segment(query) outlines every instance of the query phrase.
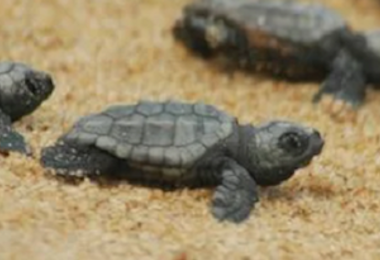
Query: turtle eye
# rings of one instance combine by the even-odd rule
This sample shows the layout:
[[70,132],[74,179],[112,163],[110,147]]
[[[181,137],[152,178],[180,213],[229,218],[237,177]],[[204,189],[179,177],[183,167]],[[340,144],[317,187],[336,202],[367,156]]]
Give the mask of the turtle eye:
[[288,152],[295,153],[300,153],[305,149],[306,145],[306,140],[300,135],[294,132],[289,132],[282,135],[279,140],[279,145],[280,147]]
[[38,94],[38,87],[36,86],[36,82],[28,78],[25,81],[26,86],[30,92],[31,94],[36,95]]

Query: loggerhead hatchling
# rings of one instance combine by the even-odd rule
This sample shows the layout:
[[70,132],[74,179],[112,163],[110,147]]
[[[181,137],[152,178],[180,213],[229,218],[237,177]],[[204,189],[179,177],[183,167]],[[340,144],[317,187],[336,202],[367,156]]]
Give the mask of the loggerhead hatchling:
[[100,175],[110,177],[120,174],[131,182],[146,185],[157,184],[158,186],[175,188],[188,187],[217,186],[212,203],[212,213],[217,219],[240,222],[247,218],[253,206],[258,200],[257,185],[265,186],[278,184],[292,176],[296,170],[309,164],[313,157],[319,154],[322,150],[324,142],[318,131],[296,123],[284,121],[273,121],[260,126],[240,125],[235,118],[212,106],[201,103],[192,104],[175,101],[160,102],[142,101],[134,105],[122,105],[112,106],[100,113],[87,116],[79,120],[68,133],[59,138],[55,145],[43,149],[41,162],[44,167],[54,169],[57,174],[68,178]]
[[5,152],[12,151],[26,154],[30,153],[29,148],[25,141],[23,136],[12,128],[12,122],[19,120],[22,117],[33,112],[45,100],[50,96],[54,89],[54,84],[50,75],[44,72],[32,69],[31,67],[25,64],[17,62],[0,62],[0,151]]
[[194,53],[207,59],[218,58],[228,63],[230,68],[235,67],[250,71],[261,71],[276,76],[294,80],[324,80],[320,89],[312,100],[317,103],[325,93],[331,95],[335,100],[339,100],[355,108],[363,103],[368,83],[380,83],[380,45],[378,33],[359,33],[352,31],[341,16],[332,10],[322,5],[314,3],[302,3],[295,1],[263,0],[197,0],[184,7],[182,17],[176,22],[173,31],[174,37]]

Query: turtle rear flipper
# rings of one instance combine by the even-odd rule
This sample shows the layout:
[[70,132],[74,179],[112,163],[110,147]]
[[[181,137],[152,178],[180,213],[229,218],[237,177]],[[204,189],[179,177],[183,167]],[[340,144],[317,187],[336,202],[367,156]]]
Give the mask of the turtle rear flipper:
[[365,97],[366,85],[366,81],[363,69],[357,60],[345,51],[341,51],[335,59],[332,66],[332,70],[330,74],[321,87],[317,94],[314,96],[313,101],[314,103],[318,102],[322,99],[323,95],[328,94],[332,95],[335,100],[339,100],[350,105],[352,108],[356,108],[360,106],[363,102]]
[[31,151],[30,147],[26,144],[24,137],[19,133],[14,130],[11,125],[11,121],[10,117],[0,110],[0,151],[3,152],[16,152],[28,155],[31,155]]
[[55,169],[58,175],[65,177],[76,177],[80,178],[87,177],[91,177],[100,174],[111,174],[118,168],[120,160],[106,152],[100,150],[90,146],[86,146],[82,147],[59,142],[57,144],[44,148],[41,155],[41,164],[45,167]]

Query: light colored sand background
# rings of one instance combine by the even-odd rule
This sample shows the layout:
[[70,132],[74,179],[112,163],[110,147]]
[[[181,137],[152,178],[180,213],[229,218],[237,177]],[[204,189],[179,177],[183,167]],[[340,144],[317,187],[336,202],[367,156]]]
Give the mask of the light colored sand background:
[[[17,155],[1,158],[0,191],[0,259],[58,260],[75,259],[256,259],[380,259],[380,160],[379,156],[380,122],[380,93],[370,90],[366,105],[357,114],[357,121],[334,122],[322,109],[315,109],[309,101],[319,84],[294,84],[238,74],[232,79],[208,67],[206,63],[194,58],[173,42],[169,29],[186,1],[175,0],[103,0],[81,1],[49,0],[0,0],[0,56],[2,60],[20,60],[52,73],[57,86],[54,96],[32,115],[15,124],[16,128],[26,136],[38,156],[41,147],[50,144],[80,116],[103,109],[108,105],[119,102],[134,102],[141,98],[200,100],[214,104],[236,115],[244,122],[260,122],[279,117],[303,121],[320,129],[327,141],[323,155],[285,184],[274,188],[261,190],[261,202],[247,222],[239,226],[217,223],[207,211],[212,190],[166,192],[124,185],[110,188],[100,188],[95,184],[86,182],[78,186],[66,185],[45,177],[37,162]],[[375,0],[324,0],[328,4],[346,16],[354,28],[375,28],[380,25],[380,4]]]

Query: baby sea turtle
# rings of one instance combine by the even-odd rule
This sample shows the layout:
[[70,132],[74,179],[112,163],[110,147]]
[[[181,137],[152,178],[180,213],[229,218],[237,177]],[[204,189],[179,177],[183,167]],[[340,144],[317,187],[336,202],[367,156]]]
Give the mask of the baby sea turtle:
[[[261,0],[198,0],[184,7],[182,17],[178,20],[173,28],[174,37],[194,53],[207,59],[214,58],[225,61],[231,66],[250,71],[258,70],[278,76],[294,80],[324,80],[319,92],[314,96],[314,102],[318,102],[324,94],[331,94],[335,100],[339,100],[353,107],[358,107],[363,101],[365,94],[365,86],[367,82],[375,83],[380,82],[380,59],[379,44],[375,42],[375,49],[367,47],[366,37],[352,31],[340,15],[324,6],[313,3],[302,3],[295,1]],[[369,46],[374,41],[369,40]]]
[[30,152],[28,146],[25,142],[24,137],[13,129],[11,125],[13,122],[28,114],[32,113],[41,103],[49,97],[54,89],[54,85],[50,76],[44,72],[35,70],[26,64],[15,62],[0,62],[0,151],[4,152],[13,151],[27,154]]
[[110,177],[116,174],[124,174],[124,178],[134,183],[149,185],[156,184],[160,187],[168,187],[175,188],[188,187],[217,186],[212,203],[212,213],[217,219],[240,222],[247,218],[254,204],[258,201],[257,186],[276,185],[291,177],[297,169],[307,165],[322,150],[324,142],[318,131],[295,123],[283,121],[273,121],[260,126],[240,125],[235,118],[212,106],[201,103],[192,104],[174,101],[161,102],[141,101],[134,105],[122,105],[112,106],[100,113],[87,116],[79,120],[68,133],[59,138],[55,145],[43,148],[41,162],[44,167],[54,169],[56,174],[69,178],[100,175]]

